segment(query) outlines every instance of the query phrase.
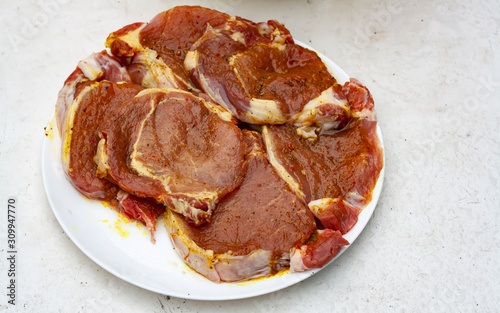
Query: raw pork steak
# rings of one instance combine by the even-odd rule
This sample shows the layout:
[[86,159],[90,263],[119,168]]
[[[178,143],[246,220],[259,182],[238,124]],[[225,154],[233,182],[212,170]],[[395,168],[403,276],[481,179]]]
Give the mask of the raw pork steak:
[[[89,198],[107,201],[119,211],[128,217],[138,220],[144,223],[151,233],[151,238],[154,243],[154,235],[156,219],[164,210],[164,206],[151,199],[135,197],[124,192],[112,182],[97,176],[97,167],[94,161],[99,139],[99,133],[103,124],[109,117],[109,113],[118,107],[125,101],[133,97],[144,88],[137,85],[128,83],[116,83],[108,81],[90,81],[79,68],[68,78],[62,94],[59,105],[61,112],[58,118],[58,123],[63,143],[62,150],[63,167],[69,180],[78,191]],[[109,78],[121,79],[123,77],[115,66],[111,67],[106,61],[99,64],[108,64],[100,75]],[[105,54],[94,54],[86,59],[108,60]],[[99,72],[100,66],[93,66],[93,73]]]
[[263,134],[269,156],[270,161],[280,175],[289,185],[309,206],[312,211],[325,227],[338,230],[345,234],[356,222],[359,210],[369,203],[373,189],[376,183],[383,164],[383,156],[381,147],[376,131],[377,122],[359,118],[354,118],[343,130],[329,134],[323,134],[313,141],[304,139],[297,135],[295,128],[289,125],[268,125],[263,127]]
[[100,51],[102,52],[92,54],[79,62],[77,67],[73,72],[66,80],[58,95],[56,106],[56,119],[61,139],[66,130],[66,125],[65,121],[67,117],[68,110],[75,100],[77,89],[83,82],[107,80],[113,82],[131,82],[130,76],[125,68],[119,63],[117,59],[111,56],[105,51]]
[[110,34],[105,44],[110,49],[114,56],[119,57],[127,66],[133,82],[149,88],[153,87],[166,88],[170,87],[188,90],[197,90],[192,84],[183,66],[183,62],[186,53],[194,42],[203,34],[208,25],[217,26],[227,21],[230,16],[224,13],[209,9],[196,6],[178,6],[155,16],[149,23],[136,23],[128,25],[117,31]]
[[76,94],[76,98],[67,110],[67,115],[64,121],[66,131],[63,134],[62,140],[63,144],[62,152],[63,166],[73,185],[83,194],[90,198],[105,200],[114,200],[118,191],[117,187],[112,183],[96,176],[97,165],[93,162],[99,139],[99,132],[110,111],[118,107],[125,101],[133,97],[144,88],[137,85],[126,83],[115,83],[107,81],[99,82],[88,81],[79,85]]
[[290,260],[292,255],[293,270],[298,271],[323,266],[347,243],[340,235],[332,231],[322,234],[316,230],[316,224],[313,216],[301,199],[288,189],[286,183],[279,178],[266,158],[259,133],[244,130],[247,153],[248,170],[241,185],[222,199],[213,214],[211,223],[198,227],[193,227],[178,214],[171,212],[167,213],[167,222],[173,243],[181,257],[194,269],[214,282],[229,281],[238,281],[261,276],[267,276],[290,266]]
[[214,100],[230,111],[240,120],[252,124],[277,124],[290,123],[297,127],[297,133],[304,138],[316,138],[319,132],[340,129],[345,126],[353,115],[344,91],[315,52],[294,43],[287,29],[276,21],[258,24],[235,17],[228,21],[217,27],[209,27],[205,33],[191,48],[184,61],[184,66],[189,72],[193,81]]
[[190,93],[174,89],[151,89],[145,90],[116,109],[103,127],[102,136],[96,158],[99,165],[100,172],[111,177],[123,190],[141,197],[151,197],[175,211],[185,215],[192,223],[199,225],[208,222],[215,206],[219,199],[239,185],[246,170],[244,159],[245,149],[241,131],[229,120],[224,120],[229,114],[225,115],[201,98],[195,96]]

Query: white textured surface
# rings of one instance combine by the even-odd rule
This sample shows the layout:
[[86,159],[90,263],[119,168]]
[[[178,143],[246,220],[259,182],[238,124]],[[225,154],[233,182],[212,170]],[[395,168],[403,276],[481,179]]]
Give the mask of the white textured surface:
[[[183,300],[142,290],[111,275],[92,262],[71,242],[56,221],[47,202],[41,178],[40,159],[44,128],[53,112],[58,90],[78,61],[92,52],[100,50],[108,33],[132,22],[149,20],[157,13],[182,1],[111,1],[41,0],[41,1],[0,1],[0,176],[0,200],[4,209],[0,215],[0,291],[0,311],[15,312],[220,312],[430,311],[495,312],[500,306],[500,64],[500,3],[496,1],[338,1],[320,0],[294,1],[235,0],[189,1],[258,21],[273,18],[285,23],[295,37],[325,54],[352,76],[358,78],[369,87],[374,97],[386,148],[386,177],[380,201],[372,219],[356,242],[333,264],[308,280],[281,291],[250,299],[221,302]],[[9,196],[18,197],[17,223],[19,244],[18,263],[18,302],[16,307],[6,306],[6,203]]]

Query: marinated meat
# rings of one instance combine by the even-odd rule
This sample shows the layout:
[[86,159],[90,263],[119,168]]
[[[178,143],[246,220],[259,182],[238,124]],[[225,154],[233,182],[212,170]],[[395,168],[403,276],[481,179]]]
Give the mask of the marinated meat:
[[213,10],[196,6],[179,6],[159,14],[148,23],[136,23],[128,25],[117,31],[110,34],[106,41],[106,45],[116,57],[122,58],[123,62],[128,62],[128,68],[134,82],[145,87],[154,88],[166,88],[170,87],[188,90],[197,90],[192,84],[183,66],[183,62],[186,52],[191,46],[203,33],[208,25],[216,26],[222,24],[228,19],[229,15]]
[[335,129],[340,129],[348,123],[352,115],[344,92],[316,53],[294,43],[287,29],[276,21],[258,24],[234,18],[216,28],[209,27],[203,36],[193,45],[184,62],[184,66],[190,73],[192,80],[215,101],[221,104],[242,121],[253,124],[282,124],[287,122],[297,127],[298,134],[305,138],[316,138],[319,132]]
[[260,134],[244,130],[245,138],[248,148],[246,156],[248,168],[241,185],[222,199],[213,214],[211,223],[198,227],[191,227],[180,215],[170,212],[167,221],[172,240],[178,253],[191,267],[214,282],[226,281],[238,281],[254,277],[267,276],[289,266],[291,250],[304,244],[316,229],[314,217],[303,202],[292,192],[287,187],[285,182],[279,178],[267,160],[263,150]]
[[334,85],[322,91],[320,95],[306,103],[300,111],[296,113],[289,119],[289,123],[295,126],[297,134],[302,137],[311,140],[316,140],[319,134],[334,130],[339,130],[346,126],[352,117],[352,112],[348,102],[342,90],[342,86],[335,82]]
[[337,230],[336,231],[329,229],[325,229],[323,230],[319,230],[310,238],[306,244],[292,250],[291,254],[290,269],[291,272],[299,272],[322,267],[326,265],[331,259],[339,253],[344,246],[349,245],[349,242],[343,238],[341,232]]
[[114,56],[118,57],[125,64],[133,82],[147,88],[179,88],[187,90],[191,90],[195,89],[187,78],[181,66],[182,63],[167,63],[168,59],[161,58],[157,52],[141,45],[139,37],[140,33],[146,25],[145,23],[135,23],[110,34],[106,41],[106,46],[110,49]]
[[[239,119],[245,122],[258,124],[278,122],[284,123],[285,117],[275,101],[264,101],[263,97],[253,99],[244,85],[248,76],[241,78],[235,67],[235,63],[242,64],[236,60],[238,55],[247,52],[253,45],[265,45],[271,47],[270,45],[281,45],[287,42],[293,42],[288,30],[282,25],[275,21],[257,24],[237,17],[233,17],[226,23],[216,28],[208,27],[206,32],[191,48],[184,61],[184,66],[189,73],[192,80],[216,102],[220,104],[230,111]],[[251,63],[246,66],[253,67]]]
[[187,217],[192,223],[199,225],[208,222],[216,203],[223,196],[237,187],[241,182],[246,169],[244,160],[245,148],[240,129],[230,121],[222,119],[219,110],[212,111],[212,106],[202,99],[187,92],[173,89],[146,89],[116,109],[103,126],[96,159],[101,174],[109,175],[123,190],[140,197],[150,197]]
[[151,242],[155,243],[154,234],[156,230],[156,223],[157,219],[165,210],[165,206],[149,198],[142,198],[132,195],[120,190],[116,197],[119,202],[117,206],[118,211],[128,218],[130,219],[137,220],[145,224],[151,235]]
[[59,135],[63,141],[68,126],[66,122],[68,111],[75,99],[75,95],[77,87],[83,82],[89,80],[78,67],[69,75],[65,82],[58,94],[58,98],[56,103],[56,107],[55,116],[58,127]]
[[212,27],[216,27],[225,23],[230,17],[229,15],[215,10],[197,6],[177,6],[154,17],[140,33],[140,41],[143,46],[151,49],[157,51],[160,57],[168,56],[178,59],[181,65],[186,53],[191,47],[204,33],[208,25]]
[[[156,220],[165,210],[168,229],[177,252],[192,268],[213,281],[237,281],[273,274],[285,268],[295,272],[324,266],[348,244],[342,236],[356,224],[359,212],[369,202],[383,164],[383,156],[376,132],[376,119],[373,100],[368,89],[354,78],[340,86],[316,53],[295,43],[289,31],[277,21],[258,23],[209,9],[195,6],[179,6],[159,14],[148,23],[134,23],[110,34],[105,44],[111,52],[101,51],[82,60],[61,89],[56,106],[56,118],[63,145],[62,156],[65,173],[75,188],[87,197],[106,201],[124,215],[145,224],[154,238]],[[258,130],[261,134],[243,128]]]
[[90,81],[97,81],[106,80],[116,82],[131,82],[131,80],[126,69],[118,62],[118,60],[111,56],[105,51],[100,51],[102,52],[92,54],[79,62],[77,67],[72,74],[68,77],[59,93],[56,105],[56,119],[58,126],[59,132],[61,136],[66,132],[66,128],[65,121],[67,117],[68,109],[74,102],[76,95],[77,89],[83,82]]
[[342,89],[348,100],[349,105],[355,117],[364,118],[369,120],[376,121],[376,115],[374,109],[374,103],[373,99],[369,90],[356,79],[351,77],[350,80],[343,85]]
[[376,183],[383,164],[382,152],[376,131],[376,122],[355,117],[343,130],[329,134],[323,134],[315,141],[307,140],[297,135],[295,128],[289,125],[267,125],[263,127],[263,134],[270,161],[279,174],[300,197],[306,201],[314,214],[321,220],[325,227],[331,227],[344,233],[348,231],[356,222],[359,209],[364,207],[371,199],[372,191]]
[[62,152],[63,167],[71,182],[81,193],[90,198],[113,201],[119,189],[112,183],[96,176],[97,165],[93,162],[99,139],[99,132],[110,111],[121,105],[121,103],[133,97],[144,88],[130,83],[115,83],[107,81],[97,82],[87,81],[79,85],[76,92],[76,98],[67,110],[66,118],[63,122],[65,131],[62,135],[62,141],[63,145]]
[[327,68],[315,52],[295,44],[288,43],[284,45],[257,44],[252,46],[247,50],[234,56],[230,63],[239,80],[250,99],[263,99],[276,102],[276,105],[287,120],[293,113],[301,111],[306,103],[320,95],[322,91],[327,89],[335,83],[335,79],[329,74]]
[[59,94],[56,117],[63,144],[62,150],[64,170],[70,181],[78,191],[89,198],[106,201],[126,216],[144,223],[151,232],[151,239],[154,243],[154,235],[156,219],[166,208],[152,199],[139,198],[125,193],[111,181],[97,176],[98,169],[94,162],[99,136],[100,128],[105,120],[109,118],[108,113],[120,105],[124,101],[130,99],[144,88],[127,82],[115,83],[110,81],[119,81],[130,80],[126,71],[116,60],[104,52],[94,53],[80,62],[77,68],[66,81],[64,86]]
[[88,57],[82,60],[78,64],[78,68],[81,69],[86,78],[90,80],[106,80],[116,82],[131,82],[130,76],[126,68],[116,58],[111,56],[105,50],[98,53],[93,53]]
[[302,137],[308,139],[313,140],[317,139],[318,135],[324,132],[328,132],[334,130],[340,130],[347,125],[350,120],[354,117],[367,119],[372,121],[376,121],[376,117],[373,98],[367,88],[353,77],[342,86],[336,83],[331,87],[325,90],[317,97],[308,102],[300,112],[294,114],[290,119],[291,124],[297,127],[297,134]]

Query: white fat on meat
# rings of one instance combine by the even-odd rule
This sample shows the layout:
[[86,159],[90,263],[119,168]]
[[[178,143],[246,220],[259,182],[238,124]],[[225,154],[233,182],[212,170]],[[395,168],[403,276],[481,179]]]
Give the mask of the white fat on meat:
[[311,126],[301,126],[296,129],[297,134],[301,137],[304,137],[302,138],[313,140],[317,138],[317,127]]
[[233,116],[237,117],[237,111],[235,108],[227,98],[227,96],[223,93],[222,93],[220,88],[211,88],[217,86],[216,82],[212,82],[208,79],[203,74],[199,74],[199,81],[205,93],[216,103],[223,107],[226,111],[231,113]]
[[[341,199],[345,204],[362,209],[366,206],[366,199],[357,192],[355,191],[351,191],[346,194],[345,199]],[[323,208],[327,207],[339,199],[337,198],[324,198],[320,199],[314,200],[308,203],[309,208],[315,213],[316,213]]]
[[217,202],[219,197],[217,193],[213,192],[191,193],[186,192],[181,195],[194,198],[202,199],[206,202],[206,206],[205,210],[200,209],[195,207],[185,200],[173,197],[168,197],[168,201],[172,210],[182,215],[187,218],[193,222],[197,225],[201,224],[205,221],[209,220]]
[[134,50],[134,55],[131,62],[139,65],[145,72],[144,76],[140,82],[141,86],[148,88],[181,88],[186,87],[191,90],[199,91],[191,82],[183,80],[182,78],[175,74],[173,70],[168,66],[155,50],[143,46],[140,42],[140,32],[147,24],[141,26],[122,35],[118,36],[112,34],[106,42],[106,46],[110,47],[113,41],[118,39],[121,40]]
[[76,98],[66,110],[66,115],[62,121],[62,125],[63,133],[61,134],[62,144],[62,158],[63,168],[66,173],[72,169],[69,168],[70,154],[70,150],[71,140],[73,132],[73,125],[75,117],[75,114],[85,94],[95,87],[95,84],[91,84],[83,89]]
[[199,56],[199,53],[195,50],[193,51],[188,51],[186,54],[184,61],[184,68],[189,72],[195,69],[197,65]]
[[236,118],[230,111],[223,107],[213,102],[212,101],[207,95],[203,94],[199,94],[198,97],[202,98],[206,101],[204,103],[207,108],[211,111],[219,116],[222,120],[230,122],[237,124],[237,120]]
[[133,62],[138,63],[145,67],[147,70],[141,82],[141,86],[148,88],[179,88],[181,87],[178,82],[177,77],[173,72],[171,68],[165,64],[161,58],[159,58],[157,52],[153,50],[148,49],[144,49],[143,51],[136,53],[134,57]]
[[363,209],[366,205],[365,206],[366,201],[365,197],[362,196],[359,192],[355,191],[351,191],[347,193],[345,197],[345,201],[358,208]]
[[68,128],[66,123],[65,123],[68,111],[75,99],[76,86],[80,83],[88,80],[80,69],[76,69],[70,76],[66,81],[62,88],[58,94],[58,98],[56,104],[56,120],[58,127],[59,133],[62,138]]
[[256,98],[252,98],[249,103],[249,111],[240,115],[244,116],[244,119],[256,124],[278,123],[277,124],[285,123],[287,119],[283,114],[283,113],[277,102],[273,100],[260,99]]
[[307,246],[304,245],[299,248],[296,248],[292,249],[290,261],[290,271],[293,272],[302,272],[310,269],[303,263],[303,257]]
[[302,199],[306,198],[299,184],[287,171],[276,156],[276,152],[272,144],[267,126],[264,125],[262,128],[262,134],[264,143],[266,147],[267,154],[269,162],[273,166],[277,173],[288,185],[293,192],[298,195]]
[[232,282],[259,277],[269,276],[271,272],[270,264],[272,260],[272,252],[260,249],[252,251],[249,255],[235,256],[230,252],[216,255],[213,250],[205,249],[200,247],[188,237],[179,225],[177,219],[181,217],[172,212],[168,211],[166,214],[167,218],[167,223],[173,245],[181,258],[192,268],[199,273],[216,283],[224,282]]
[[65,123],[68,113],[68,109],[74,104],[76,88],[79,84],[89,80],[94,81],[98,79],[104,79],[116,82],[131,82],[131,79],[126,68],[114,59],[108,55],[106,51],[102,51],[98,53],[93,53],[79,62],[75,71],[68,77],[58,95],[56,106],[56,119],[60,135],[63,136],[67,129]]
[[108,156],[105,152],[106,146],[105,148],[106,142],[106,141],[103,137],[98,143],[96,154],[94,157],[94,161],[97,166],[96,172],[96,176],[100,178],[104,178],[107,174],[107,172],[110,168],[108,161]]
[[332,110],[344,112],[348,115],[350,112],[349,104],[345,98],[341,98],[334,90],[333,86],[323,91],[318,97],[311,100],[305,105],[301,111],[296,113],[290,118],[290,122],[297,128],[297,134],[302,137],[316,139],[318,133],[331,130],[337,129],[341,126],[343,119],[337,119],[336,116],[332,116],[324,113],[326,108]]
[[340,198],[324,198],[310,201],[307,205],[311,211],[322,224],[327,228],[340,231],[343,234],[347,233],[357,222],[359,213],[361,208],[352,204],[345,200]]
[[84,74],[88,79],[92,80],[96,80],[106,75],[111,77],[107,77],[107,80],[116,81],[123,81],[130,82],[131,80],[129,75],[127,69],[114,59],[109,56],[103,52],[98,53],[93,53],[89,56],[78,63],[78,67]]
[[319,199],[311,201],[308,204],[308,206],[315,215],[323,208],[327,207],[329,205],[334,202],[334,199],[332,198],[321,198],[323,199]]
[[243,33],[236,31],[234,31],[230,36],[232,40],[242,43],[244,45],[246,44],[245,39],[245,37]]
[[144,24],[137,28],[128,32],[125,34],[118,37],[117,37],[112,34],[108,40],[110,39],[114,40],[114,39],[118,38],[125,42],[132,48],[136,50],[140,50],[144,48],[140,42],[139,35],[143,28],[147,26],[146,22]]

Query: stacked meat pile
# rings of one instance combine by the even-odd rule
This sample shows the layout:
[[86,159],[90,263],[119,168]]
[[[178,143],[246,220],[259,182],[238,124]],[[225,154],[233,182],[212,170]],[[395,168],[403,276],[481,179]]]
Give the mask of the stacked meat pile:
[[359,212],[369,202],[382,165],[382,152],[377,135],[373,101],[367,89],[353,79],[343,85],[338,84],[316,53],[295,44],[288,30],[276,21],[258,23],[202,7],[180,6],[159,14],[151,22],[131,24],[109,35],[105,50],[80,61],[59,94],[56,117],[63,144],[62,159],[67,176],[76,189],[89,198],[108,202],[125,215],[145,223],[154,241],[155,224],[159,215],[165,214],[172,241],[178,253],[192,268],[213,281],[237,281],[273,274],[283,269],[302,271],[323,266],[348,243],[342,236],[356,223]]

